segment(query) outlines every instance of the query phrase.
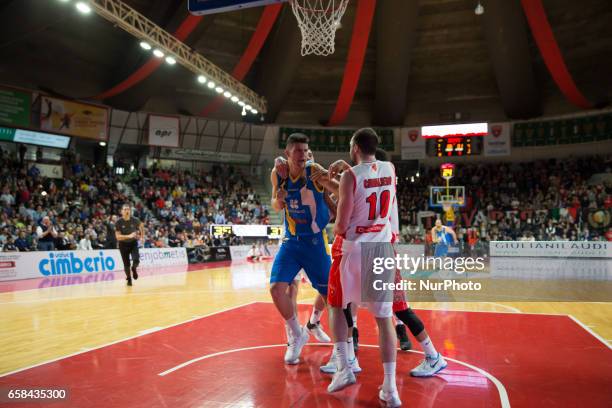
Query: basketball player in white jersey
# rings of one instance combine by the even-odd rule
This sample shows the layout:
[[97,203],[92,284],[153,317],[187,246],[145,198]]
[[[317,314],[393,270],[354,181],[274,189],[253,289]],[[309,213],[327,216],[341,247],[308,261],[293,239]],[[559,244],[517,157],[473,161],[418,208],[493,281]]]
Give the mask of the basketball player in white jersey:
[[[380,139],[372,128],[363,128],[354,133],[350,143],[350,151],[351,159],[356,165],[344,172],[341,177],[339,191],[337,216],[334,232],[337,239],[342,239],[341,256],[334,257],[330,273],[328,291],[328,302],[331,307],[330,316],[336,356],[337,369],[328,388],[328,392],[334,392],[356,382],[355,376],[349,365],[347,347],[347,325],[343,310],[352,302],[362,302],[361,288],[362,274],[372,274],[371,270],[361,270],[362,243],[389,243],[390,257],[394,257],[391,243],[394,239],[393,221],[398,219],[396,195],[395,169],[390,162],[377,161],[374,156]],[[401,405],[395,379],[396,365],[395,331],[392,319],[393,298],[388,301],[365,302],[376,319],[379,332],[379,342],[384,372],[384,380],[379,393],[379,398],[387,403],[388,407],[396,407]],[[334,175],[330,167],[330,179]]]

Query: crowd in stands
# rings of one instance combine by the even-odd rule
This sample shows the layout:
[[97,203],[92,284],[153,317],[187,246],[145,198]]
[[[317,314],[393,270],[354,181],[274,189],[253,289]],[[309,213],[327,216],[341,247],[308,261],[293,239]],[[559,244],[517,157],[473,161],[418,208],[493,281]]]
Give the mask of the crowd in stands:
[[[192,174],[188,172],[156,169],[133,171],[125,176],[116,175],[112,168],[82,163],[67,151],[61,162],[63,178],[44,178],[36,164],[44,162],[38,153],[36,163],[25,161],[23,156],[0,151],[0,250],[11,251],[98,249],[116,247],[113,225],[122,205],[127,202],[133,203],[133,215],[145,222],[146,232],[145,247],[164,247],[209,245],[213,246],[241,244],[241,240],[234,236],[212,238],[208,232],[211,223],[268,223],[268,209],[260,201],[245,176],[232,166],[224,165],[214,166],[211,171]],[[131,193],[137,194],[135,200]]]
[[[454,225],[459,240],[465,242],[475,239],[482,242],[497,240],[568,240],[572,241],[589,240],[612,240],[612,232],[607,226],[610,222],[609,210],[612,205],[612,162],[610,157],[595,157],[579,159],[545,160],[521,163],[502,163],[458,165],[456,171],[457,176],[451,180],[451,185],[465,186],[465,207],[456,209]],[[416,177],[398,165],[399,182],[398,187],[400,217],[404,242],[421,242],[428,238],[425,233],[428,219],[423,220],[422,227],[418,228],[418,212],[429,210],[429,185],[444,186],[446,182],[440,176],[439,169],[433,168]],[[609,176],[597,179],[593,176],[602,174]]]
[[[5,251],[92,249],[111,248],[115,246],[113,222],[124,202],[134,203],[133,214],[145,223],[146,236],[145,247],[180,247],[236,245],[244,242],[234,235],[215,239],[209,234],[210,224],[268,224],[268,210],[254,191],[246,176],[230,165],[215,165],[208,171],[193,172],[156,168],[133,170],[129,174],[118,176],[110,167],[84,164],[68,152],[62,160],[63,175],[61,179],[42,177],[37,166],[2,151],[0,161],[0,248]],[[584,159],[547,160],[524,163],[467,164],[458,166],[451,184],[466,186],[466,205],[455,212],[454,226],[459,240],[468,244],[498,240],[612,240],[612,231],[607,226],[610,222],[612,163],[607,157],[591,157]],[[429,210],[429,185],[444,185],[437,168],[422,170],[418,177],[400,164],[398,168],[398,198],[403,243],[426,243],[434,217],[425,217],[419,223],[419,215]],[[595,174],[607,174],[611,178],[592,180]],[[37,155],[37,162],[42,161],[42,155]]]

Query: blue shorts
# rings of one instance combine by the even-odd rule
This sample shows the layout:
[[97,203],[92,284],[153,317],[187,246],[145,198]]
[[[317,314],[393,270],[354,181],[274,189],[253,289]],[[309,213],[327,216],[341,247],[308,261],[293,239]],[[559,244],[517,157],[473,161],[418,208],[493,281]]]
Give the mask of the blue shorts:
[[434,256],[437,257],[445,257],[448,253],[449,247],[447,244],[441,243],[439,243],[435,245]]
[[291,283],[299,271],[303,268],[314,289],[324,296],[326,296],[331,262],[327,238],[326,234],[319,233],[306,238],[302,237],[298,239],[292,238],[285,241],[281,246],[278,253],[275,258],[271,272],[270,283],[280,282]]

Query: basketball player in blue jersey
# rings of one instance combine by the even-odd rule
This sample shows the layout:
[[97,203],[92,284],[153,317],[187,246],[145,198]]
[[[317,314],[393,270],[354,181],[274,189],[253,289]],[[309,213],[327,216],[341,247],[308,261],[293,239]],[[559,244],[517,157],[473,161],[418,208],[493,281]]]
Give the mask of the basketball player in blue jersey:
[[447,226],[442,225],[442,221],[438,218],[435,223],[435,225],[431,231],[432,236],[432,240],[435,245],[434,256],[437,257],[443,257],[447,256],[450,244],[457,244],[458,242],[455,232],[451,228]]
[[337,182],[321,176],[315,183],[310,179],[313,163],[307,163],[308,137],[298,133],[289,136],[285,151],[288,161],[288,177],[284,181],[273,168],[271,173],[272,193],[272,208],[276,211],[284,211],[285,225],[285,238],[273,263],[270,280],[270,292],[276,308],[285,320],[288,342],[284,360],[288,364],[297,364],[303,347],[309,339],[308,330],[299,324],[288,288],[301,268],[304,270],[312,285],[322,296],[326,297],[329,272],[331,265],[327,236],[324,230],[329,220],[329,210],[324,198],[324,189],[337,189]]

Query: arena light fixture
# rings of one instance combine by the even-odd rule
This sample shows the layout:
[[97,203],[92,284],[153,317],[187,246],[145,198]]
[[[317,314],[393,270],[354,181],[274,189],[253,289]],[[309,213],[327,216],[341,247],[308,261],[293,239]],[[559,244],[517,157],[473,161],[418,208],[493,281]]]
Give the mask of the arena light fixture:
[[163,58],[165,54],[163,53],[164,52],[158,49],[155,49],[153,52],[154,56],[158,58]]
[[106,146],[106,142],[104,141],[100,141],[99,144],[100,146],[104,147]]
[[169,56],[165,58],[166,62],[170,65],[175,65],[176,63],[176,59],[174,57],[170,56]]
[[211,89],[215,88],[215,83],[213,81],[209,81],[211,82],[208,82],[208,87]]
[[241,114],[241,116],[246,116],[247,112],[246,114],[246,110],[244,106],[243,106]]
[[245,105],[246,110],[251,110],[252,109],[251,105],[247,105],[249,104]]
[[229,98],[233,95],[228,91],[225,91],[223,94],[224,97]]
[[241,101],[239,101],[238,104],[239,106],[244,107],[245,107],[245,102]]
[[239,99],[238,97],[234,95],[234,96],[231,97],[231,101],[235,103],[236,103],[240,100]]
[[251,113],[255,115],[259,112],[257,110],[253,108],[252,110],[251,108]]
[[141,41],[139,46],[145,50],[151,50],[152,46],[147,42],[145,41]]
[[199,75],[197,78],[198,82],[202,84],[204,84],[208,81],[207,80],[203,75]]
[[86,3],[88,2],[80,1],[75,4],[76,9],[83,14],[89,14],[92,10],[89,4]]
[[224,91],[222,87],[218,86],[215,89],[216,92],[220,94]]
[[484,13],[484,8],[480,2],[481,1],[479,1],[474,11],[475,14],[480,16],[481,15]]

